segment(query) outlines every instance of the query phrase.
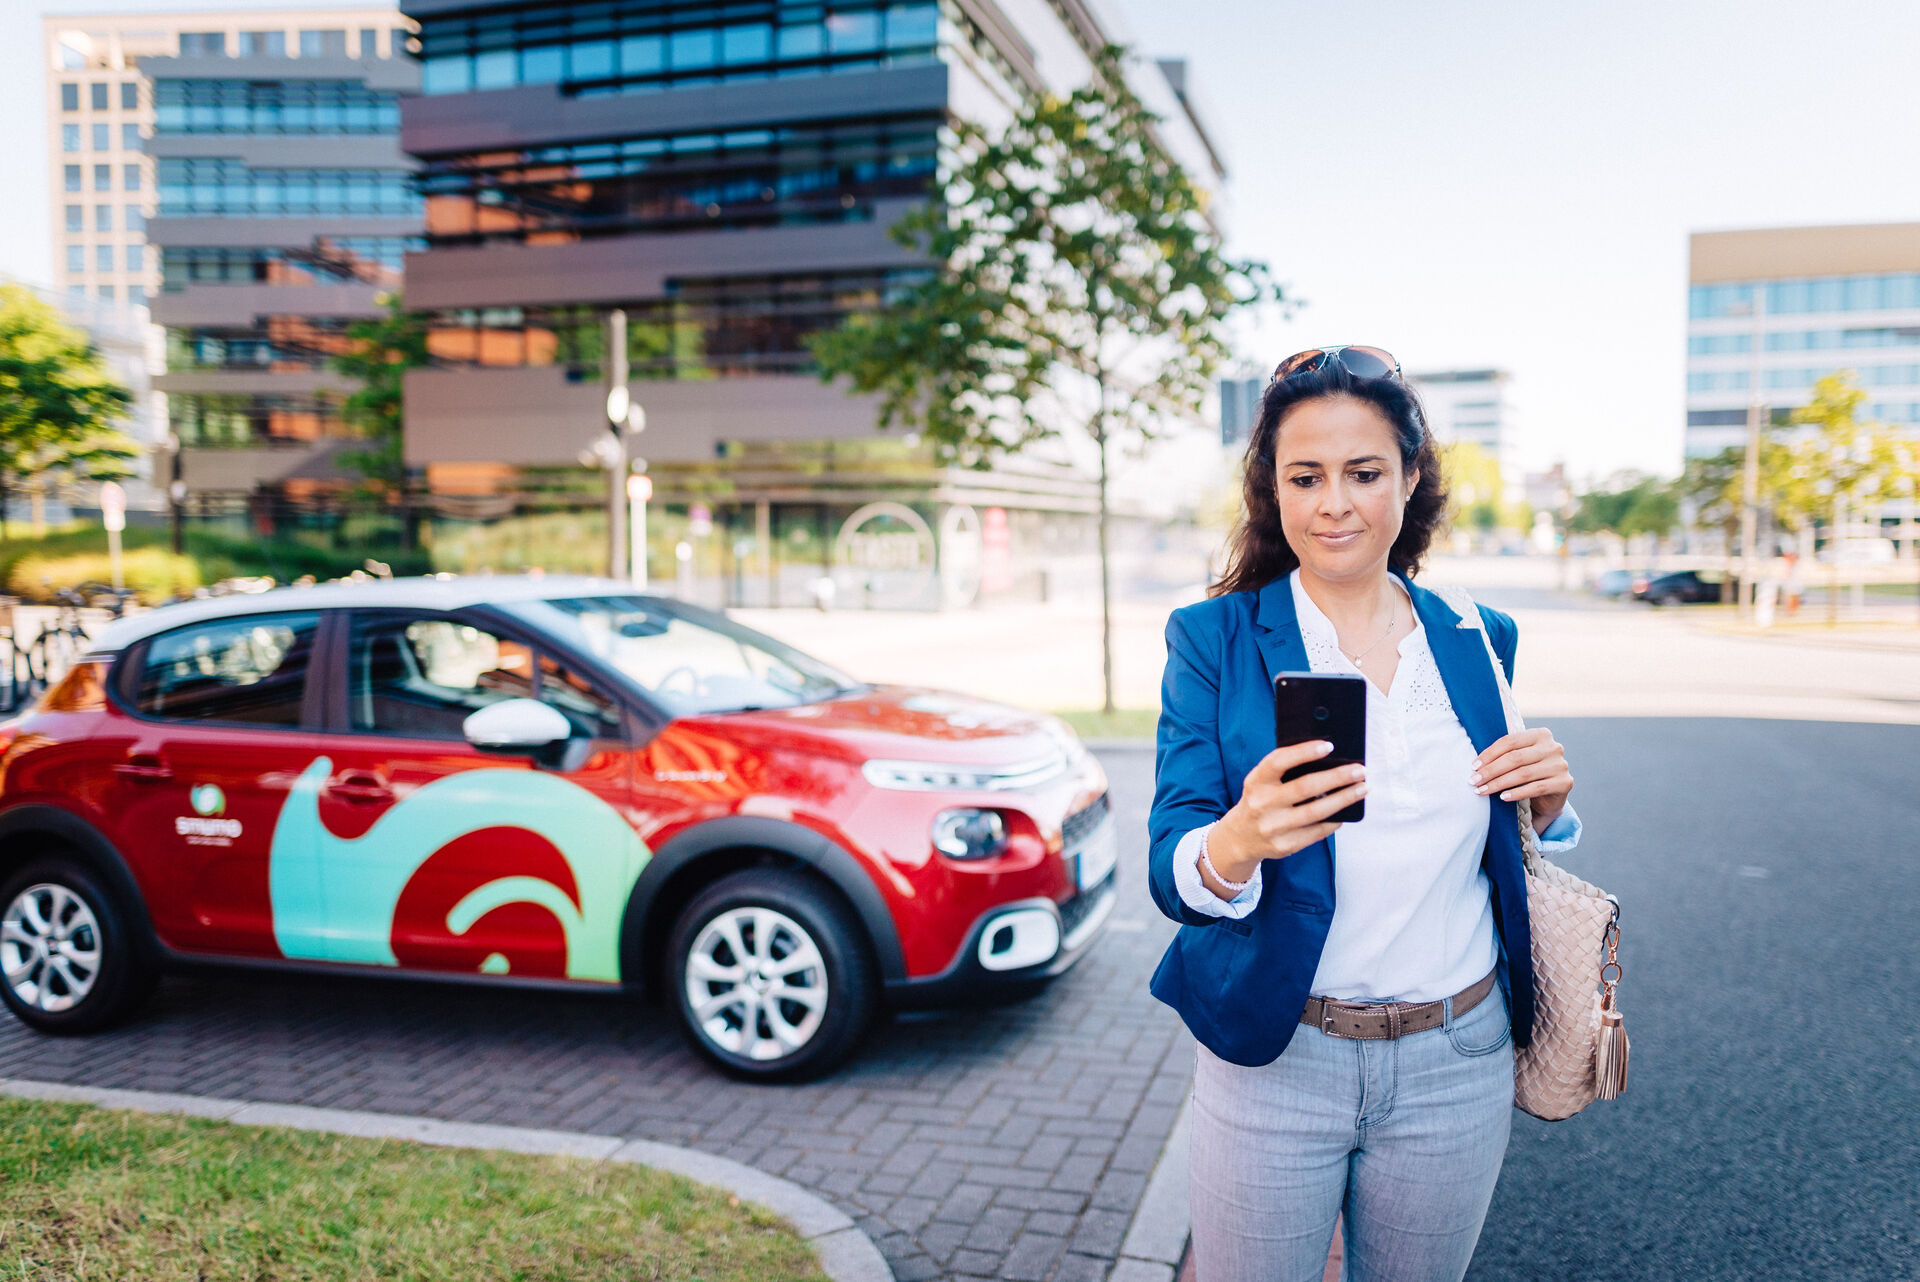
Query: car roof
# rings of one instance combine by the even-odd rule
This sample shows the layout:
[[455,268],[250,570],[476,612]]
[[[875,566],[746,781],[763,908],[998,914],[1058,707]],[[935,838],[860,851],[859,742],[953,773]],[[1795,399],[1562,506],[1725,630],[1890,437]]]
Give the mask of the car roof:
[[474,606],[585,596],[654,596],[626,581],[604,578],[532,575],[482,575],[353,580],[191,600],[161,607],[109,624],[89,647],[96,654],[114,653],[150,636],[184,625],[221,618],[288,611],[352,608],[401,608],[453,610]]

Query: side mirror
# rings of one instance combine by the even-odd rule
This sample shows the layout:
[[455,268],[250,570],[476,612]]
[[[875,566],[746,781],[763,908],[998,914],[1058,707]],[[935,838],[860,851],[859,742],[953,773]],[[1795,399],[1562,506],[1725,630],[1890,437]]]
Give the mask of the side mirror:
[[572,728],[565,716],[551,706],[532,699],[514,698],[492,704],[473,713],[463,721],[463,732],[469,744],[483,751],[540,755],[571,738]]

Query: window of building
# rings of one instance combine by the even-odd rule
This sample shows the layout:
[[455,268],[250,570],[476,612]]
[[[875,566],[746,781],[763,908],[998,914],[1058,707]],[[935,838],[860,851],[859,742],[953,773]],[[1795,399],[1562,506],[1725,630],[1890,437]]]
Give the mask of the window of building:
[[123,176],[124,190],[131,192],[142,190],[142,175],[141,166],[137,163],[130,163],[123,166]]
[[94,212],[94,231],[103,233],[111,232],[113,228],[113,206],[107,204],[95,205]]
[[143,140],[140,124],[132,122],[122,123],[121,130],[121,146],[124,150],[136,152],[143,150]]
[[108,243],[95,246],[95,270],[102,273],[111,273],[114,269],[114,247]]
[[837,54],[869,52],[881,47],[881,15],[874,11],[858,11],[847,13],[834,13],[826,19],[826,29],[829,52]]
[[191,283],[264,283],[298,285],[358,281],[389,286],[397,284],[404,253],[425,248],[423,239],[409,237],[325,237],[304,250],[209,247],[167,247],[160,252],[164,290],[179,290]]
[[130,232],[145,232],[145,215],[140,206],[131,204],[124,207],[124,221],[126,230]]
[[82,175],[82,166],[75,164],[68,164],[63,167],[64,190],[68,192],[78,192],[83,190]]
[[312,81],[168,80],[157,83],[155,93],[156,127],[171,133],[392,133],[399,127],[398,96],[349,81]]
[[1689,355],[1721,355],[1746,353],[1751,351],[1751,335],[1745,334],[1727,335],[1696,335],[1689,338]]
[[146,290],[143,286],[135,285],[130,285],[127,290],[127,302],[130,307],[147,307],[147,295]]
[[112,166],[107,164],[95,164],[93,168],[93,187],[96,192],[105,192],[113,190],[112,179]]
[[253,169],[238,160],[163,158],[158,162],[159,209],[163,216],[210,214],[273,216],[333,214],[406,215],[420,212],[420,200],[406,171],[359,169]]
[[203,723],[217,722],[293,728],[301,724],[308,665],[318,631],[319,614],[305,612],[279,615],[250,615],[187,627],[161,634],[147,644],[134,702],[143,715]]
[[61,110],[66,111],[79,111],[79,84],[71,82],[67,82],[60,85]]
[[76,153],[80,151],[82,134],[81,127],[77,124],[63,124],[61,127],[62,151],[66,153]]
[[299,52],[302,57],[337,56],[344,57],[347,53],[347,31],[343,29],[315,29],[299,31]]
[[71,244],[66,247],[66,269],[69,275],[83,273],[85,269],[85,246],[77,244]]
[[120,105],[123,110],[137,110],[139,106],[139,85],[137,81],[130,80],[121,82]]
[[109,109],[109,85],[105,82],[94,82],[89,85],[91,109],[98,111],[103,111]]
[[128,244],[125,249],[125,270],[130,273],[136,273],[144,271],[144,245],[136,242]]
[[721,62],[731,65],[766,62],[770,59],[772,50],[772,28],[766,23],[759,23],[725,27],[721,32]]
[[65,231],[72,233],[83,232],[84,206],[77,204],[66,204],[65,209]]
[[174,394],[168,396],[168,416],[174,432],[189,446],[215,448],[242,448],[296,441],[307,442],[350,435],[334,400],[316,396],[211,394]]
[[225,32],[181,32],[179,39],[179,52],[181,56],[226,56]]
[[379,33],[377,29],[366,28],[359,31],[359,56],[364,59],[379,56]]
[[97,287],[96,296],[100,301],[110,303],[115,302],[116,292],[115,286],[108,284],[102,284]]
[[93,151],[107,151],[111,149],[111,125],[106,123],[94,123],[91,128],[91,142]]
[[68,285],[67,292],[69,299],[78,302],[84,301],[86,297],[86,287],[84,283],[74,283]]

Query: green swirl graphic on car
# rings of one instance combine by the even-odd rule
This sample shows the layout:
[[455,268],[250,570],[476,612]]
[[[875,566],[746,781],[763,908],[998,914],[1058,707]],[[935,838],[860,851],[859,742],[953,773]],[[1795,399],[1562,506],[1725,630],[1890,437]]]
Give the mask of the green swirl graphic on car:
[[488,768],[460,772],[429,782],[396,802],[360,838],[338,838],[320,820],[319,796],[333,770],[330,757],[315,759],[294,782],[275,828],[270,857],[269,888],[276,942],[286,958],[398,967],[391,939],[397,905],[412,876],[444,845],[469,833],[496,827],[524,828],[551,843],[568,862],[578,889],[579,903],[553,882],[532,876],[497,877],[468,892],[446,916],[447,929],[460,937],[489,912],[508,904],[533,903],[549,911],[565,931],[567,978],[619,982],[619,932],[630,891],[651,854],[624,818],[600,797],[556,775],[531,770]]

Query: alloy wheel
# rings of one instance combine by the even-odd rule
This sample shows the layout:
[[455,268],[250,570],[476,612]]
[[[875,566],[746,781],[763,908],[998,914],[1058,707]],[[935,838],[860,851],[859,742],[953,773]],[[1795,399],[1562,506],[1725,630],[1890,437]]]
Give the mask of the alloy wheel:
[[804,927],[786,914],[762,906],[739,906],[721,912],[703,925],[690,946],[685,969],[686,996],[693,1023],[716,1048],[757,1062],[784,1059],[803,1049],[818,1031],[828,1006],[829,987],[826,963],[816,942]]
[[92,908],[68,887],[55,883],[41,883],[26,887],[15,896],[0,921],[0,968],[11,991],[25,1006],[50,1013],[70,1010],[88,998],[100,974],[102,958],[101,931]]

